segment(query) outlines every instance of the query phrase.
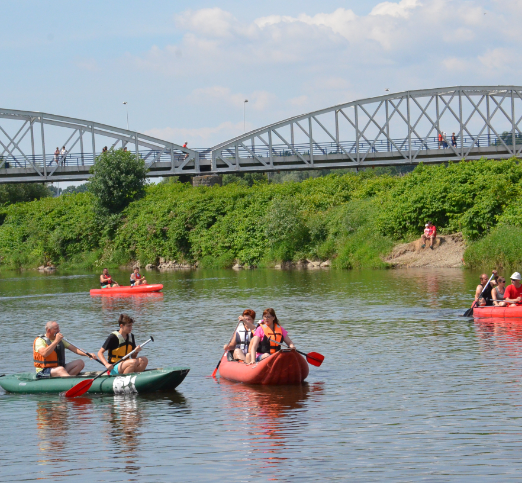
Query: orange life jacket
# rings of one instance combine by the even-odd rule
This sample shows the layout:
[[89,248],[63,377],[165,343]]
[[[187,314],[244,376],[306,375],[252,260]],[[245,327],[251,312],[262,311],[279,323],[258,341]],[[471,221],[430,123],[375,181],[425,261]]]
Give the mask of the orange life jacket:
[[283,335],[281,327],[276,323],[274,323],[274,328],[273,332],[266,324],[260,324],[264,332],[264,336],[260,344],[258,349],[260,353],[268,353],[273,354],[281,349],[281,346],[272,342],[274,340],[281,343],[283,342]]
[[61,366],[65,366],[65,348],[62,341],[56,346],[54,351],[45,358],[37,351],[35,349],[35,345],[37,340],[41,338],[46,344],[48,346],[53,342],[44,335],[40,335],[34,340],[33,345],[33,352],[34,366],[37,368],[49,368]]

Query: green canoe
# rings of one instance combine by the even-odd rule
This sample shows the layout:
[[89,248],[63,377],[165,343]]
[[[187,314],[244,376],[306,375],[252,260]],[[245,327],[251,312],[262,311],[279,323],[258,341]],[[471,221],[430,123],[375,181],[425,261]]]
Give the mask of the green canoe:
[[[119,376],[102,376],[94,381],[88,393],[115,394],[132,394],[171,390],[177,387],[183,381],[190,369],[185,367],[151,369],[141,373],[135,373]],[[96,372],[85,372],[75,376],[57,378],[37,379],[35,373],[26,373],[7,375],[0,378],[0,385],[6,392],[29,394],[52,393],[61,393],[68,390],[81,381],[92,378],[100,373]]]

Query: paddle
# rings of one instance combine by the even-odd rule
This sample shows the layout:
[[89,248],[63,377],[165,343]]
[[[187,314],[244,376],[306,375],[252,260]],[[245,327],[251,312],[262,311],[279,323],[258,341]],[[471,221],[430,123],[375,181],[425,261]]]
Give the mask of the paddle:
[[92,360],[94,360],[96,361],[105,367],[103,363],[98,359],[93,357],[86,351],[81,348],[80,348],[75,344],[68,340],[64,337],[63,340],[64,340],[75,347],[80,351],[83,353]]
[[[80,396],[87,392],[90,388],[95,380],[103,375],[108,371],[104,370],[99,374],[92,379],[87,379],[80,382],[64,393],[65,397],[75,397]],[[138,347],[142,348],[151,341],[154,342],[152,335],[150,338],[131,352],[118,361],[119,364],[133,355],[137,351]]]
[[[216,375],[222,360],[224,355],[227,353],[225,351],[223,355],[220,359],[214,371],[213,372],[211,377],[215,378]],[[239,321],[232,335],[232,337],[234,336],[240,323],[242,323],[242,321]]]
[[[296,349],[293,349],[297,352],[302,355],[305,356],[308,363],[315,366],[320,367],[325,358],[323,355],[316,352],[311,352],[307,354],[300,351]],[[276,341],[270,338],[270,342],[273,342],[281,346],[282,346],[282,343]]]
[[[473,314],[473,310],[476,305],[478,299],[476,300],[475,300],[471,307],[461,316],[465,317],[471,317]],[[494,276],[495,274],[493,273],[487,283],[484,287],[480,295],[482,295],[482,294],[489,284],[491,280]]]

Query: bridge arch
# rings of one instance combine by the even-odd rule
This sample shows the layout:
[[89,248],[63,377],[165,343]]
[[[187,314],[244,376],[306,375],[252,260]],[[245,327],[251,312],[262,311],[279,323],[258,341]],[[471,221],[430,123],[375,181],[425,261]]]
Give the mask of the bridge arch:
[[290,118],[255,130],[214,146],[211,151],[213,173],[235,172],[362,167],[373,166],[447,162],[452,160],[475,159],[485,156],[500,158],[520,156],[522,149],[522,132],[519,126],[522,119],[522,86],[459,86],[401,92],[349,102]]
[[[94,122],[40,112],[0,109],[0,182],[43,182],[84,180],[89,177],[89,170],[104,147],[127,149],[141,156],[145,161],[150,171],[151,176],[168,176],[186,174],[196,174],[200,172],[199,153],[191,149],[136,132]],[[56,145],[61,149],[63,145],[68,153],[64,156],[54,154]]]

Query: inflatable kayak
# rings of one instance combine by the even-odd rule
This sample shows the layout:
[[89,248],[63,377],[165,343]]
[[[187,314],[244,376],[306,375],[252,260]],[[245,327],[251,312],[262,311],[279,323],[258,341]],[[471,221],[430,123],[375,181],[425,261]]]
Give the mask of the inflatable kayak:
[[[118,376],[102,376],[94,381],[88,393],[114,394],[133,394],[172,390],[178,386],[184,379],[189,371],[187,367],[174,367],[147,370],[141,373],[135,373]],[[12,393],[32,394],[49,393],[61,393],[66,391],[83,380],[93,378],[99,372],[85,372],[75,376],[57,378],[37,379],[35,373],[26,373],[0,376],[0,386],[6,391]]]
[[101,289],[91,289],[90,292],[91,295],[105,295],[126,294],[149,293],[153,292],[157,292],[163,289],[163,284],[153,284],[151,285],[127,286],[120,286],[108,288]]
[[241,361],[228,361],[226,354],[222,358],[219,370],[221,377],[236,382],[241,382],[249,384],[276,385],[281,385],[300,384],[305,380],[309,373],[309,369],[308,364],[304,358],[294,350],[284,349],[279,351],[267,358],[257,363],[251,365],[247,365]]
[[473,310],[473,316],[477,318],[522,318],[522,306],[510,306],[506,307],[490,306],[485,306],[481,307],[475,307]]

